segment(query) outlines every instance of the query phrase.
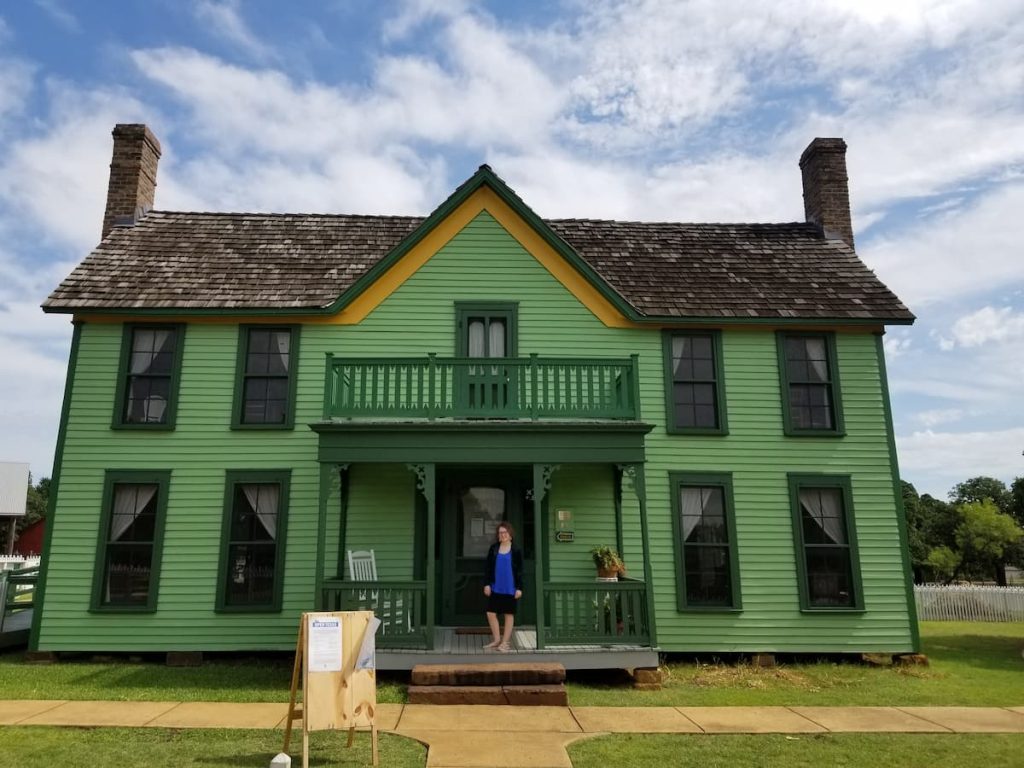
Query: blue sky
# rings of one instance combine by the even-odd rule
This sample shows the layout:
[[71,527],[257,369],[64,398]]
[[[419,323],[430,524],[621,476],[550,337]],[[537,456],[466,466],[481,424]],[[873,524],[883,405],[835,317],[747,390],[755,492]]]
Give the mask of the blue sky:
[[857,252],[920,318],[912,328],[890,328],[886,344],[902,475],[922,490],[942,497],[955,482],[982,473],[1008,480],[1024,473],[1024,257],[1024,24],[1024,2],[926,0],[750,3],[737,0],[568,0],[564,2],[476,2],[449,0],[294,2],[223,0],[153,0],[111,3],[27,0],[0,9],[0,460],[28,460],[36,476],[50,474],[70,335],[67,316],[43,316],[37,305],[98,240],[115,122],[147,122],[163,143],[156,208],[171,209],[423,214],[431,210],[481,163],[488,162],[542,216],[691,221],[795,221],[804,218],[797,158],[814,135],[846,138]]

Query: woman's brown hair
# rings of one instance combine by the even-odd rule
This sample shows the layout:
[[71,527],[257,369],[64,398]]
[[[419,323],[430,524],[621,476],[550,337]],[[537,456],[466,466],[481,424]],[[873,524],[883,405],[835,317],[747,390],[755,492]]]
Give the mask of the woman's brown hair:
[[513,526],[507,521],[503,521],[498,524],[495,530],[496,541],[500,541],[499,535],[500,529],[504,528],[508,531],[510,539],[514,539],[515,534]]

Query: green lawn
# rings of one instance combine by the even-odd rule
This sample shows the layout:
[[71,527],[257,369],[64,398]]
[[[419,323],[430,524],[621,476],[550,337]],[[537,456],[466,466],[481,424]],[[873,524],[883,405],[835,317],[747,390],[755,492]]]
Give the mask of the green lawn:
[[[272,758],[281,750],[283,734],[281,730],[185,730],[163,729],[18,727],[0,727],[0,755],[17,759],[9,765],[19,768],[77,768],[82,765],[113,766],[120,768],[179,768],[183,766],[215,766],[219,768],[234,766],[268,766]],[[310,765],[371,766],[370,735],[358,733],[351,749],[345,747],[347,732],[318,732],[311,735]],[[380,765],[390,768],[420,768],[426,764],[426,748],[413,740],[381,733],[379,739]],[[294,765],[301,766],[301,737],[290,746]]]
[[703,706],[732,705],[917,705],[1024,706],[1024,623],[982,623],[926,622],[921,625],[924,652],[932,660],[929,667],[872,667],[857,663],[814,663],[784,664],[766,670],[743,664],[697,663],[669,663],[667,681],[661,691],[625,691],[588,682],[584,684],[570,682],[570,702],[575,705],[680,705]]
[[[956,705],[997,706],[1024,705],[1024,624],[930,622],[921,624],[925,652],[932,661],[931,667],[877,668],[854,663],[818,663],[786,664],[770,669],[753,668],[745,664],[673,663],[667,667],[669,675],[662,691],[635,691],[626,686],[569,680],[570,703],[577,705]],[[0,654],[0,694],[3,698],[218,701],[287,701],[292,661],[285,657],[213,658],[197,668],[170,668],[158,662],[129,662],[123,659],[108,662],[62,661],[52,665],[24,665],[21,653]],[[381,673],[378,683],[378,702],[404,702],[405,695],[403,677]]]
[[791,735],[742,735],[689,736],[681,735],[612,735],[577,742],[568,749],[574,768],[638,767],[656,765],[660,768],[734,768],[741,766],[757,766],[761,768],[876,768],[984,768],[1019,765],[1024,748],[1024,735],[883,734]]

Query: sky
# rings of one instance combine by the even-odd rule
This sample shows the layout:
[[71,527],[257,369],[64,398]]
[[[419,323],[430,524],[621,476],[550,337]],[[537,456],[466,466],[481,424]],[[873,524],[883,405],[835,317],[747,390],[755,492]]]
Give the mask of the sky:
[[820,0],[547,0],[292,1],[285,7],[271,0],[122,0],[116,3],[25,0],[0,7],[0,460],[29,461],[36,478],[51,473],[71,334],[68,315],[43,315],[38,304],[99,241],[113,130],[118,122],[147,122],[163,145],[155,207],[164,210],[427,214],[485,161],[541,216],[689,222],[800,221],[804,218],[797,158],[814,136],[845,137],[857,252],[919,317],[914,326],[889,328],[885,340],[901,474],[921,491],[943,498],[956,482],[984,473],[1008,481],[1024,473],[1024,0]]

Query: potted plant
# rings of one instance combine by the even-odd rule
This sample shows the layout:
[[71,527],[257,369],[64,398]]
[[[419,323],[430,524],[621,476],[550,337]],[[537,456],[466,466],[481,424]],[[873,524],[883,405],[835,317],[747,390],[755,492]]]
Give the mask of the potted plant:
[[614,578],[626,573],[626,568],[622,559],[618,552],[613,548],[609,546],[599,546],[592,549],[591,553],[598,572],[598,576],[602,578]]

